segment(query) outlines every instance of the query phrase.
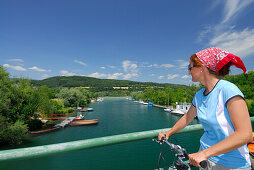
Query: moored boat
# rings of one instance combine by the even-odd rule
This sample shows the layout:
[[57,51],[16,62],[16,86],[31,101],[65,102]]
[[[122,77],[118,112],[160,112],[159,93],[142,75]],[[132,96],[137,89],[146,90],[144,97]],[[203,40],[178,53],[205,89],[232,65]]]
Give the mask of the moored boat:
[[95,109],[91,108],[87,108],[87,111],[93,111]]
[[81,120],[85,117],[81,114],[77,115],[79,116],[76,116],[74,120],[77,121],[77,120]]
[[174,109],[170,111],[172,114],[176,114],[183,115],[187,113],[191,106],[192,105],[188,103],[184,103],[182,104],[178,104],[176,105],[176,109]]
[[100,121],[97,119],[93,119],[91,120],[83,120],[75,121],[71,123],[70,122],[70,126],[75,126],[90,125],[96,124]]
[[38,131],[34,131],[27,133],[31,135],[44,133],[54,131],[59,129],[62,127],[54,127],[56,128],[47,129]]
[[104,98],[100,97],[97,99],[97,102],[103,102],[104,100]]
[[164,110],[164,111],[169,112],[171,112],[171,109],[167,108],[165,109]]

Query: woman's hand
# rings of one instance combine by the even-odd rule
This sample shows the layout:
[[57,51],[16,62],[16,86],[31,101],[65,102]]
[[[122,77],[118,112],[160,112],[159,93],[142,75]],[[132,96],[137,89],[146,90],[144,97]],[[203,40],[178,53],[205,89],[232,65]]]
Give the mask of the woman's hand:
[[209,160],[208,159],[204,153],[204,152],[201,151],[196,153],[191,154],[187,155],[189,156],[189,163],[197,167],[200,167],[200,162],[205,160]]
[[166,136],[167,141],[169,137],[170,136],[166,133],[159,133],[158,138],[158,140],[162,140],[160,139],[164,136]]

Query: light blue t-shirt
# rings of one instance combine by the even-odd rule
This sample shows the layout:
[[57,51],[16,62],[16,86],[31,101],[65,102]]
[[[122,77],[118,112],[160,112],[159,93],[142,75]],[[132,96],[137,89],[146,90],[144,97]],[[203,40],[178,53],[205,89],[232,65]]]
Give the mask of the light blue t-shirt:
[[[194,97],[192,103],[197,110],[197,116],[202,125],[204,129],[204,133],[200,140],[201,150],[208,148],[223,140],[229,136],[234,133],[235,129],[231,121],[226,104],[229,100],[236,96],[240,96],[244,99],[244,96],[237,86],[227,81],[223,80],[219,80],[213,89],[208,95],[204,95],[205,87],[197,92]],[[230,152],[220,155],[213,157],[211,157],[208,159],[220,165],[232,168],[245,168],[250,167],[250,163],[249,152],[246,144]]]

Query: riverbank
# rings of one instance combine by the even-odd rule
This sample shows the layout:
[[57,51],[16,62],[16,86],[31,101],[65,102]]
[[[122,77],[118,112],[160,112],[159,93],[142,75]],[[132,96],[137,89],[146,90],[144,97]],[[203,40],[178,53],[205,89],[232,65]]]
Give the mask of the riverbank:
[[[90,104],[89,106],[94,108],[94,112],[86,112],[86,119],[99,119],[100,123],[93,126],[81,126],[73,128],[66,128],[43,135],[34,136],[29,138],[29,141],[20,147],[38,146],[52,144],[75,141],[128,133],[145,131],[172,127],[172,125],[181,117],[166,113],[162,108],[153,107],[149,107],[127,100],[123,97],[110,97],[108,98],[104,98],[104,102],[98,102]],[[150,139],[140,141],[121,144],[69,153],[27,160],[6,162],[1,162],[0,169],[16,170],[18,166],[24,169],[35,169],[39,170],[50,169],[68,169],[77,170],[82,169],[85,164],[87,170],[94,169],[92,170],[109,169],[117,170],[142,169],[156,169],[158,156],[160,151],[160,147]],[[194,133],[174,136],[175,140],[179,144],[184,147],[190,152],[194,152],[199,146],[199,138],[201,134],[198,132]],[[190,124],[195,124],[199,121],[196,120]],[[169,161],[173,159],[169,153]]]

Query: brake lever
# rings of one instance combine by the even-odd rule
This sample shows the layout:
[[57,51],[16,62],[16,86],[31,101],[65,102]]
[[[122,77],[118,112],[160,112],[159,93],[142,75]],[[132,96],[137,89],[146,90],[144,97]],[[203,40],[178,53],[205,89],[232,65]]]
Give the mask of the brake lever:
[[156,141],[155,142],[160,144],[160,145],[165,142],[161,141],[163,140],[152,139],[152,141]]

